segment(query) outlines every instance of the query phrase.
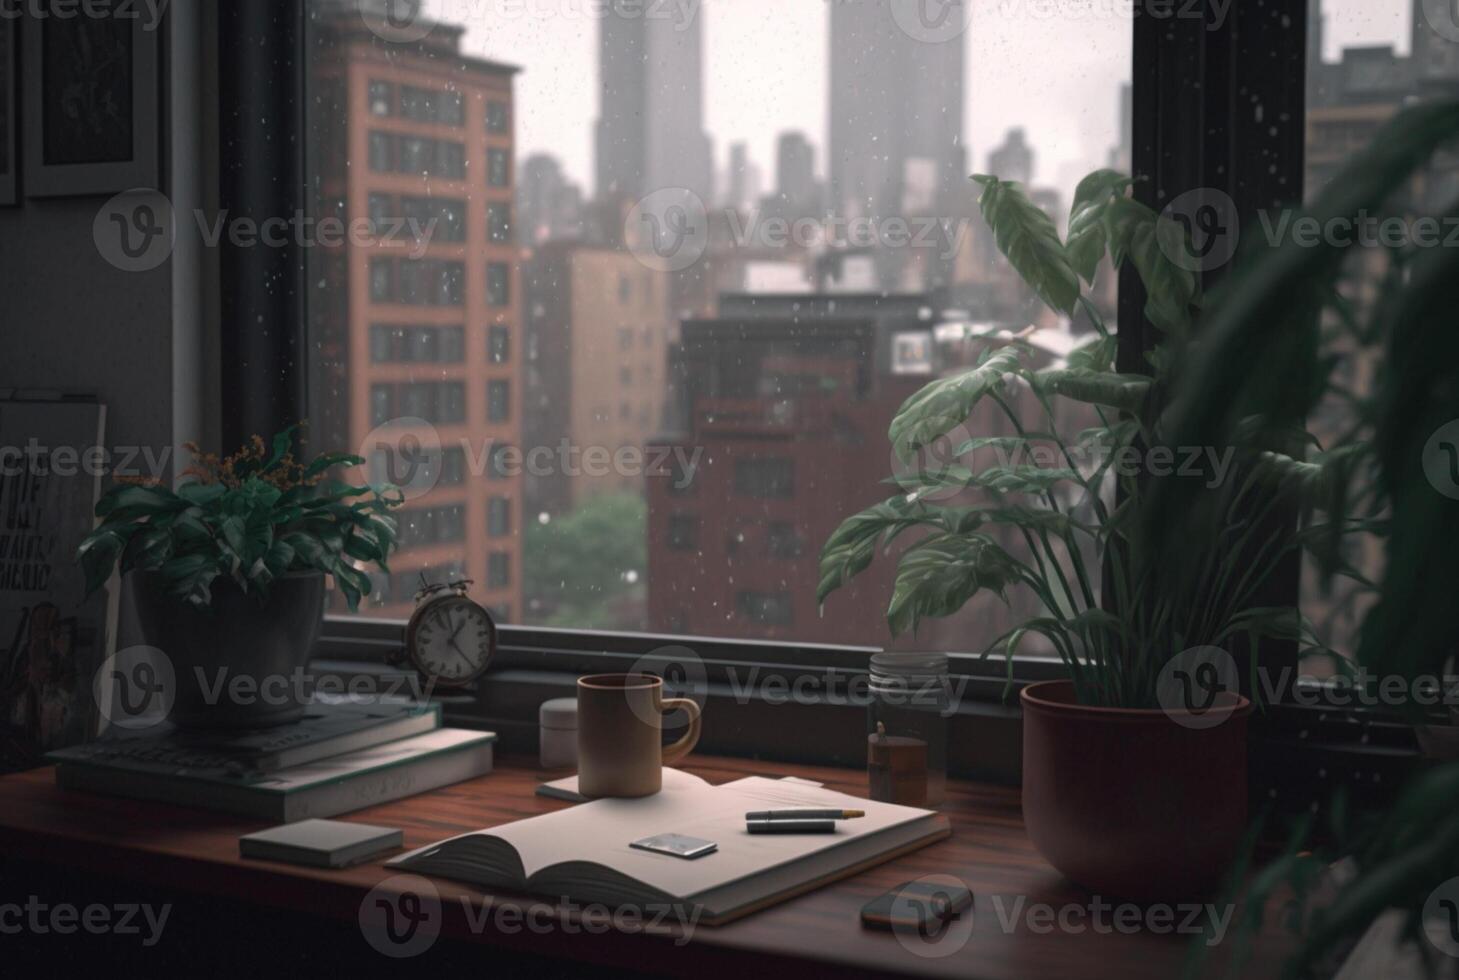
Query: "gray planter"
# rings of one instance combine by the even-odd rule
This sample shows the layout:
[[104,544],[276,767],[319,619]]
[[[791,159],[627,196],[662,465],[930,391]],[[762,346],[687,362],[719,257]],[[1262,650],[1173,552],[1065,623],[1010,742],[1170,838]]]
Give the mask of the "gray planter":
[[144,642],[164,652],[172,668],[170,720],[181,727],[197,729],[234,729],[268,727],[295,721],[303,714],[309,695],[305,672],[322,625],[326,584],[321,571],[287,573],[273,584],[266,602],[244,594],[232,580],[218,579],[213,586],[211,608],[202,611],[170,595],[156,573],[134,573],[131,580]]

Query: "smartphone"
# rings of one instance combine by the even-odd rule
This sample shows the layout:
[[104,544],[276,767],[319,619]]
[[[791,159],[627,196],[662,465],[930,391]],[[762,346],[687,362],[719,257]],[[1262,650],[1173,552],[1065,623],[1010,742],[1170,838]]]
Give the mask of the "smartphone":
[[711,841],[680,834],[666,833],[631,842],[629,847],[660,853],[691,860],[711,853],[717,850],[717,844]]
[[889,930],[913,929],[922,935],[932,935],[974,905],[974,896],[968,888],[924,881],[912,881],[899,886],[865,905],[861,911],[862,926]]

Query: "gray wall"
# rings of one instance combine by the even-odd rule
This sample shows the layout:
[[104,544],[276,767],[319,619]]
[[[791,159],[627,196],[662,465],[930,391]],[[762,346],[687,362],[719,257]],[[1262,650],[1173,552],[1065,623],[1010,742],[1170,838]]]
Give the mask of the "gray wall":
[[[180,234],[171,258],[153,271],[129,272],[114,267],[100,253],[93,238],[93,223],[107,196],[23,200],[19,208],[0,207],[0,389],[45,389],[94,395],[107,406],[106,442],[109,447],[149,447],[157,457],[170,446],[175,460],[182,441],[216,444],[217,410],[207,396],[216,392],[215,256],[205,253],[194,236]],[[178,214],[180,231],[192,226],[191,209],[209,204],[216,170],[207,147],[215,146],[203,107],[215,91],[206,41],[213,36],[211,4],[171,4],[166,27],[162,81],[162,187]],[[122,644],[129,642],[130,603],[123,601]],[[163,479],[176,476],[170,466]]]

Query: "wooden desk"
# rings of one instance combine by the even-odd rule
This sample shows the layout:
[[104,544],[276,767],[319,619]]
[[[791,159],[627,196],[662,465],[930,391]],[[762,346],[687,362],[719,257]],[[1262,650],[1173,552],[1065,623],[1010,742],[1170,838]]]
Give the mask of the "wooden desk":
[[[1058,929],[1017,917],[1011,929],[1002,924],[1022,898],[1024,911],[1036,905],[1090,907],[1091,897],[1064,880],[1035,853],[1022,828],[1018,793],[1013,790],[953,782],[945,810],[954,826],[952,838],[720,928],[702,927],[681,935],[498,928],[500,910],[532,910],[532,900],[491,896],[445,881],[435,881],[442,902],[442,943],[460,939],[538,955],[567,958],[674,976],[837,976],[881,974],[968,978],[1118,977],[1124,980],[1176,977],[1189,944],[1185,936]],[[392,874],[378,862],[336,872],[239,859],[237,838],[264,825],[204,811],[64,792],[56,787],[50,768],[0,778],[0,855],[77,868],[202,894],[356,923],[363,897]],[[509,757],[489,776],[425,795],[364,810],[340,819],[404,828],[406,848],[565,806],[533,795],[539,773]],[[967,942],[910,949],[894,935],[861,929],[857,913],[866,902],[908,880],[931,874],[953,874],[967,882],[976,896],[975,926]],[[695,757],[686,767],[716,784],[750,774],[801,776],[859,796],[866,794],[863,772]],[[1290,943],[1276,935],[1262,938],[1260,957],[1242,975],[1275,974]],[[1212,973],[1225,958],[1214,956]]]

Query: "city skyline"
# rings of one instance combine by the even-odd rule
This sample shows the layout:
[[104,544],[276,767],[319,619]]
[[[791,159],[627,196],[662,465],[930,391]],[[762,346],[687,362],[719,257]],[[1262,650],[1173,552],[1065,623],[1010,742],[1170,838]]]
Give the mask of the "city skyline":
[[[1119,8],[1099,0],[1061,0],[1057,6],[1090,12],[1056,21],[1048,16],[1049,4],[1011,3],[976,7],[965,37],[964,124],[970,171],[987,169],[989,152],[1002,143],[1008,130],[1023,125],[1037,154],[1034,183],[1058,189],[1067,202],[1079,175],[1106,163],[1119,135],[1118,97],[1120,83],[1129,81],[1130,20],[1100,12]],[[773,174],[777,141],[783,132],[803,132],[816,151],[816,179],[828,179],[829,15],[824,0],[695,0],[703,22],[705,129],[711,141],[716,174],[725,172],[732,143],[746,143],[749,159],[766,175]],[[565,176],[589,197],[596,195],[594,125],[599,113],[598,19],[589,0],[425,0],[430,15],[468,27],[462,46],[466,52],[519,65],[519,154],[548,153],[560,160]],[[1335,60],[1345,46],[1391,43],[1401,56],[1409,47],[1410,0],[1388,0],[1378,9],[1362,0],[1325,0],[1324,58]],[[762,77],[767,83],[746,87],[745,77]]]

